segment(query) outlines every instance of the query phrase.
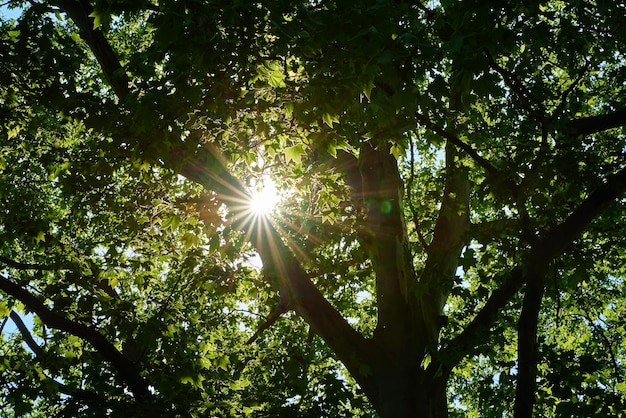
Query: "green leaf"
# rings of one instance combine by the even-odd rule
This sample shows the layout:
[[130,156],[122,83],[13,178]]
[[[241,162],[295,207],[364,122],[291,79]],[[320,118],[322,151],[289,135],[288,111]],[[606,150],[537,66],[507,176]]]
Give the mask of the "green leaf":
[[292,162],[297,163],[295,164],[300,164],[302,160],[302,156],[305,152],[303,144],[298,144],[293,146],[285,148],[284,153],[285,159],[287,163]]
[[390,150],[391,154],[397,159],[401,159],[400,158],[406,155],[406,149],[400,144],[395,143],[391,148]]
[[161,226],[163,229],[170,228],[171,230],[175,230],[180,224],[182,221],[179,215],[170,215]]
[[366,97],[368,101],[371,101],[371,93],[375,85],[373,81],[374,80],[368,80],[368,81],[363,87],[363,93]]
[[8,306],[7,302],[2,300],[0,300],[0,318],[4,318],[8,316],[9,316],[11,310]]
[[322,119],[325,124],[332,128],[334,123],[339,123],[339,121],[338,117],[329,113],[325,113],[322,115]]
[[185,232],[182,238],[182,242],[185,248],[188,249],[192,248],[197,246],[199,242],[199,237],[195,234],[191,232]]
[[101,26],[102,22],[102,20],[101,15],[94,10],[90,15],[88,16],[93,18],[93,25],[92,29],[97,29]]
[[34,241],[38,243],[41,242],[45,242],[46,238],[46,231],[39,231],[33,239]]
[[7,32],[12,42],[17,42],[21,33],[21,31],[19,30],[11,30]]
[[220,357],[217,360],[217,367],[225,371],[229,370],[228,369],[228,365],[230,364],[230,360],[228,356],[225,355]]

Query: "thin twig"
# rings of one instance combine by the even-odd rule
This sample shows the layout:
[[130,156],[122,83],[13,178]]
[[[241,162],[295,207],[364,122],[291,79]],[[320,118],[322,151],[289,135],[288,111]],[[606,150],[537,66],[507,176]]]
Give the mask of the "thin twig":
[[[523,108],[527,110],[530,115],[537,121],[542,124],[546,124],[547,120],[546,113],[542,103],[533,96],[526,88],[521,81],[518,80],[515,74],[507,70],[498,64],[488,50],[484,49],[483,51],[487,59],[489,66],[501,76],[504,82],[517,96]],[[530,102],[534,102],[538,109],[533,108]]]
[[414,146],[413,142],[409,140],[410,146],[410,177],[406,189],[407,197],[407,201],[410,209],[415,230],[418,236],[418,239],[424,250],[427,251],[428,249],[428,245],[422,232],[420,227],[420,223],[414,206],[412,200],[412,189],[415,179],[415,171],[414,164],[415,166]]
[[489,173],[493,175],[499,175],[500,171],[493,165],[479,154],[476,150],[452,133],[430,120],[428,116],[417,114],[417,119],[419,123],[451,142],[462,150]]

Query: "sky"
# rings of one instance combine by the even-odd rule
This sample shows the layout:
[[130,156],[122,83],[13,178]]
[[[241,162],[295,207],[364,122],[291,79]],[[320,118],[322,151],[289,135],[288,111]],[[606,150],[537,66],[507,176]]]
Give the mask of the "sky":
[[0,18],[5,19],[16,18],[20,16],[22,8],[10,9],[6,6],[6,3],[2,3],[2,5],[0,5]]

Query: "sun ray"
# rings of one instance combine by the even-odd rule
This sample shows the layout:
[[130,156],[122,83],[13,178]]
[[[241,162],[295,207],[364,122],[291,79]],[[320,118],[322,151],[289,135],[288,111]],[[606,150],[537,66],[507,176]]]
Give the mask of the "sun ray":
[[276,184],[269,178],[263,182],[262,187],[256,190],[252,193],[251,200],[249,204],[252,214],[259,216],[267,216],[272,213],[280,199]]

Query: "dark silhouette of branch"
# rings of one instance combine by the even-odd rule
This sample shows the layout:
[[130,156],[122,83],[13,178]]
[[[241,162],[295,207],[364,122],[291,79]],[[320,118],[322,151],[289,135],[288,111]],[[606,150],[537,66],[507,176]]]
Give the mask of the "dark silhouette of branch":
[[561,97],[559,103],[553,112],[551,117],[553,118],[558,115],[564,110],[567,103],[567,98],[572,91],[579,85],[587,71],[589,67],[589,63],[588,61],[582,69],[581,69],[576,78],[561,94]]
[[132,363],[104,336],[95,329],[68,319],[54,312],[44,305],[41,301],[26,290],[8,279],[4,275],[0,275],[0,290],[19,300],[31,311],[38,315],[44,324],[51,328],[67,332],[90,343],[102,356],[114,366],[119,376],[128,386],[137,399],[148,396],[148,384],[141,376]]
[[130,91],[128,78],[116,55],[111,46],[100,29],[94,29],[93,23],[93,19],[89,16],[94,10],[88,1],[84,0],[57,0],[59,8],[68,15],[73,22],[78,26],[81,38],[86,42],[95,56],[103,71],[104,77],[110,85],[117,96],[122,100],[126,98]]
[[56,269],[56,267],[47,265],[25,263],[17,262],[6,257],[0,255],[0,262],[10,267],[15,268],[21,270],[34,270],[51,271]]
[[412,188],[415,182],[415,155],[413,143],[411,140],[409,145],[410,149],[410,176],[407,185],[406,189],[407,199],[408,206],[411,213],[414,226],[416,232],[420,243],[423,249],[426,251],[428,250],[428,244],[421,230],[420,223],[418,217],[418,215],[413,203]]
[[[605,321],[598,315],[596,320],[592,319],[589,313],[591,309],[587,308],[583,308],[582,314],[570,314],[571,317],[579,317],[584,319],[592,330],[597,333],[602,341],[605,345],[605,349],[611,362],[613,370],[612,372],[615,379],[618,381],[622,380],[622,374],[620,370],[620,360],[618,360],[613,347],[614,344],[606,335],[605,331],[608,327]],[[598,321],[602,322],[604,326],[597,325]]]
[[[547,115],[545,109],[541,102],[531,94],[529,90],[525,87],[515,74],[505,69],[496,62],[490,52],[485,49],[484,51],[489,67],[499,74],[502,78],[505,84],[513,91],[520,101],[523,108],[537,121],[544,127],[547,125]],[[530,103],[533,102],[535,107]]]
[[470,185],[467,170],[458,163],[459,151],[454,143],[447,141],[445,149],[446,171],[446,184],[443,192],[443,196],[433,232],[433,237],[428,248],[428,256],[418,282],[426,286],[425,294],[429,296],[420,298],[421,310],[424,316],[428,337],[432,345],[437,343],[440,330],[444,323],[441,319],[442,310],[453,286],[453,282],[462,249],[465,244],[466,234],[470,223],[469,218]]
[[499,175],[500,171],[488,161],[484,158],[473,148],[455,135],[432,121],[427,116],[418,114],[416,116],[419,123],[431,130],[455,145],[462,150],[477,163],[490,174],[495,175]]
[[494,232],[497,231],[500,235],[499,236],[514,236],[520,232],[520,222],[518,219],[508,218],[503,219],[496,219],[470,225],[467,235],[467,241],[473,239],[479,242],[484,243],[490,242],[496,240],[498,236],[494,236]]
[[10,313],[10,317],[20,332],[24,341],[36,356],[41,356],[44,354],[44,350],[36,343],[31,333],[24,323],[21,317],[13,309]]
[[562,253],[566,246],[574,241],[605,208],[626,192],[626,167],[616,173],[606,178],[603,184],[594,191],[561,223],[548,232],[546,236],[535,244],[529,254],[525,257],[526,263],[513,268],[509,276],[499,288],[493,291],[486,303],[464,330],[441,350],[441,356],[447,367],[453,367],[464,357],[474,353],[475,349],[489,339],[489,330],[494,323],[499,313],[519,290],[527,279],[543,271],[555,257]]
[[564,133],[569,136],[584,136],[608,130],[614,128],[622,127],[626,126],[626,108],[612,113],[581,118],[572,120],[567,123],[565,127]]
[[518,364],[514,413],[514,418],[532,418],[536,396],[536,381],[538,357],[537,346],[537,324],[545,287],[546,274],[549,266],[545,262],[542,270],[536,272],[531,276],[527,276],[526,287],[518,324]]
[[[44,349],[37,344],[30,331],[21,318],[15,311],[11,311],[10,317],[13,321],[20,332],[24,341],[35,355],[37,357],[41,357],[45,355]],[[106,401],[106,400],[96,393],[79,389],[73,389],[64,384],[46,376],[47,380],[55,384],[60,393],[79,399],[94,399],[98,400],[102,403]]]
[[249,339],[246,343],[247,345],[254,343],[262,333],[273,325],[278,319],[278,318],[288,310],[286,306],[284,307],[279,304],[267,317],[265,321]]

